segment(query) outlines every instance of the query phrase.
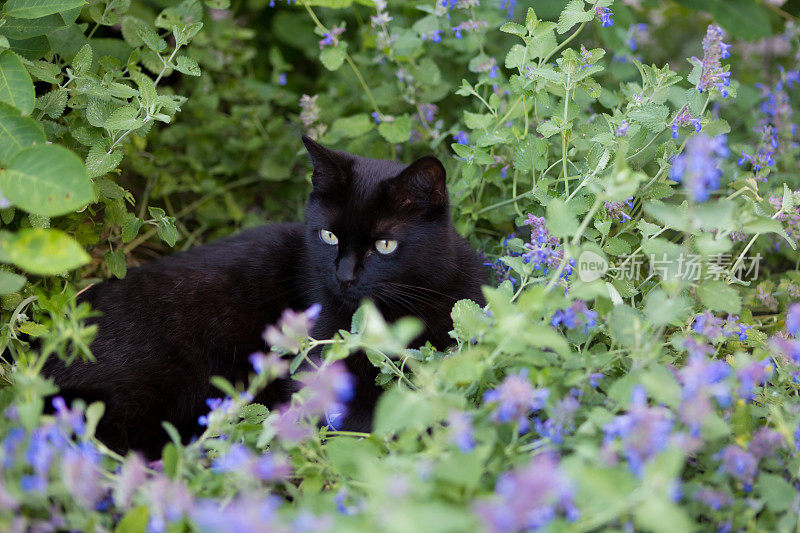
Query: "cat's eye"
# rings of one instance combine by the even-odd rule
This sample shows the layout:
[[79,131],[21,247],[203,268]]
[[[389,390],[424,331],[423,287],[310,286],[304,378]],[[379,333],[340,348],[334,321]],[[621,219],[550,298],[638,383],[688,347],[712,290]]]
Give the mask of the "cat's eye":
[[378,252],[385,255],[394,252],[398,246],[398,242],[395,240],[382,239],[375,242],[375,247]]
[[327,230],[323,229],[319,231],[320,239],[325,243],[329,245],[338,245],[338,238],[335,234]]

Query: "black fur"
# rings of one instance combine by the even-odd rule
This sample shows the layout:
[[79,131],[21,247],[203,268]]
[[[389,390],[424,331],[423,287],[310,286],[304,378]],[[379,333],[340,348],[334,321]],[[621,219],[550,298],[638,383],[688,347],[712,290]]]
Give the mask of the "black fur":
[[[396,162],[363,158],[326,148],[303,137],[314,166],[313,187],[306,206],[306,222],[264,226],[132,269],[124,280],[109,280],[90,288],[81,297],[99,311],[99,334],[91,346],[97,362],[66,365],[52,359],[44,371],[55,379],[64,397],[105,401],[106,411],[97,433],[114,450],[138,449],[155,458],[167,439],[159,422],[169,420],[186,436],[197,432],[197,417],[207,411],[205,399],[219,394],[209,383],[209,376],[221,375],[234,382],[244,382],[251,371],[248,355],[265,348],[262,333],[266,325],[275,322],[284,308],[304,309],[317,302],[323,307],[312,334],[315,338],[329,338],[340,329],[347,329],[360,300],[370,297],[389,321],[408,315],[418,316],[427,327],[417,342],[429,341],[442,350],[450,343],[452,303],[466,297],[482,303],[480,287],[485,280],[480,260],[464,239],[457,235],[450,222],[444,169],[437,159],[429,155],[406,167]],[[376,371],[363,354],[354,354],[345,362],[357,379],[357,389],[343,428],[354,430],[369,430],[379,389],[374,383]],[[271,406],[287,401],[292,391],[291,381],[272,384],[257,400]],[[374,245],[378,239],[397,239],[398,249],[389,255],[378,254]],[[334,247],[319,238],[320,229],[332,231],[340,241]]]

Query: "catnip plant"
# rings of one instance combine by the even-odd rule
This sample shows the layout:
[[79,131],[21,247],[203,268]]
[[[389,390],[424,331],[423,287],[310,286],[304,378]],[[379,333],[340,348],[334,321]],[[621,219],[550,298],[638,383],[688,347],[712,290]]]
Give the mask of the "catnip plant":
[[[782,2],[670,2],[591,0],[536,2],[457,0],[297,0],[293,2],[6,0],[0,20],[0,283],[2,367],[0,442],[0,526],[3,530],[168,531],[687,531],[796,530],[800,506],[797,451],[800,446],[800,279],[796,238],[800,233],[800,132],[800,29],[797,12]],[[152,257],[278,218],[295,218],[301,211],[310,169],[298,141],[301,131],[326,144],[371,157],[406,159],[432,152],[446,163],[454,223],[482,252],[493,282],[484,289],[486,307],[464,299],[451,308],[453,346],[445,352],[409,345],[421,326],[410,318],[388,324],[369,302],[331,340],[308,337],[319,310],[289,311],[264,333],[272,351],[249,355],[253,371],[247,384],[212,378],[219,395],[208,399],[199,434],[189,441],[165,424],[172,441],[150,464],[134,452],[122,457],[94,438],[103,403],[66,402],[40,373],[46,358],[91,359],[92,309],[75,301],[76,292]],[[365,351],[384,389],[370,434],[336,429],[354,390],[342,361],[357,349]],[[275,379],[296,378],[300,390],[285,404],[271,410],[252,399]]]

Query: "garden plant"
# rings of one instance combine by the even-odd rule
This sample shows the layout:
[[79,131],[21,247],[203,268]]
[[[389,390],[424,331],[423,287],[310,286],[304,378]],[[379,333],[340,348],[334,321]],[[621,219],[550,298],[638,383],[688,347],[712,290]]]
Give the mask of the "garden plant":
[[[800,7],[780,0],[482,0],[5,0],[0,13],[0,531],[237,532],[796,531],[800,526],[800,281]],[[94,437],[103,403],[65,402],[41,371],[47,358],[91,362],[92,308],[75,300],[80,290],[109,277],[124,278],[128,268],[262,223],[300,219],[312,169],[299,137],[305,133],[328,146],[364,156],[408,161],[432,152],[445,164],[455,227],[483,254],[491,282],[484,289],[486,307],[464,299],[454,305],[451,349],[409,345],[421,326],[411,318],[388,324],[369,301],[353,317],[352,327],[327,340],[308,337],[316,310],[289,311],[263,334],[272,350],[250,355],[253,376],[244,384],[212,378],[219,395],[209,400],[202,433],[191,438],[164,424],[172,439],[157,462],[115,453]],[[342,359],[365,349],[384,389],[371,433],[339,431],[329,414],[340,411],[352,392]],[[292,375],[301,385],[288,404],[270,409],[251,400],[272,381]],[[314,364],[308,353],[322,346],[322,360]]]

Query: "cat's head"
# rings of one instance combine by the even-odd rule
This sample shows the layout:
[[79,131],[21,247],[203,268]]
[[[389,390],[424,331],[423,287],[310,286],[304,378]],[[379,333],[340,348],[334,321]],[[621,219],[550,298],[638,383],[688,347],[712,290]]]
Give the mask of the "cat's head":
[[450,220],[445,170],[441,162],[433,156],[426,156],[408,165],[392,161],[365,158],[327,148],[307,137],[302,138],[313,163],[312,188],[306,207],[306,243],[309,265],[329,295],[335,297],[343,304],[353,308],[363,298],[385,295],[387,291],[407,294],[415,290],[407,287],[431,286],[445,263],[453,230]]

